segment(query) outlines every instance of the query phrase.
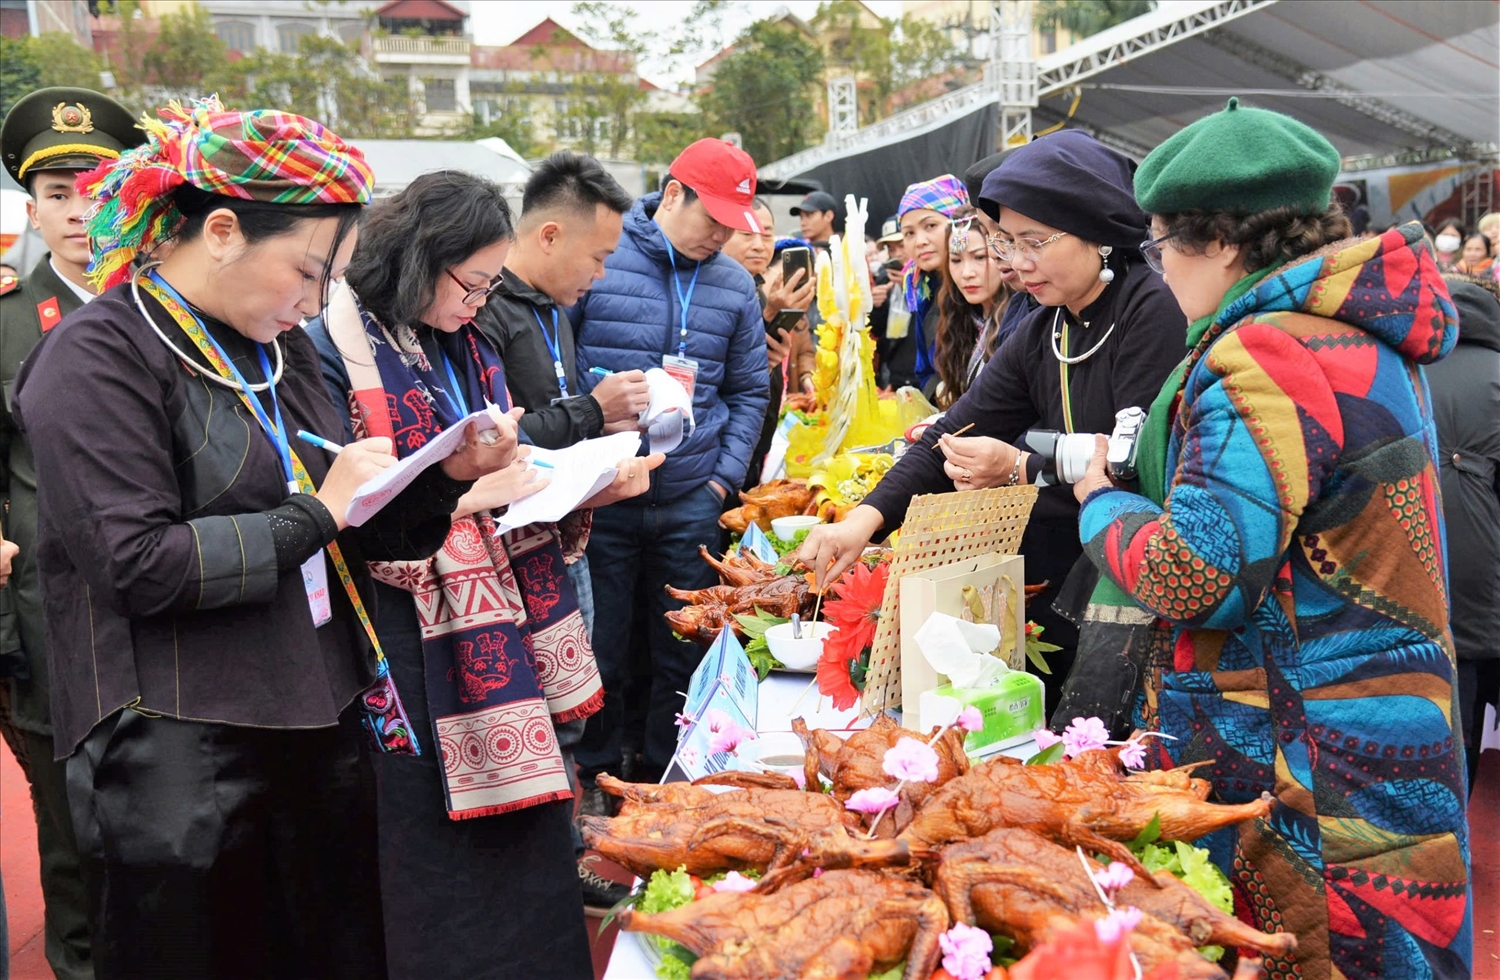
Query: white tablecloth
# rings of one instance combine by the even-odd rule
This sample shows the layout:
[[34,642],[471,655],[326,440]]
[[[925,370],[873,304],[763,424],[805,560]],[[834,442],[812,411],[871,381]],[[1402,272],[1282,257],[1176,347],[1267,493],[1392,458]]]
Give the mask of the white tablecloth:
[[[834,709],[830,699],[819,697],[815,689],[808,690],[814,675],[775,672],[759,685],[757,731],[763,735],[778,732],[790,732],[792,717],[802,717],[810,727],[831,730],[848,730],[866,727],[870,719],[859,721],[857,707],[842,713]],[[654,980],[654,972],[634,935],[620,932],[603,980]],[[1035,743],[1029,741],[1003,750],[1004,754],[1024,759],[1036,753]]]

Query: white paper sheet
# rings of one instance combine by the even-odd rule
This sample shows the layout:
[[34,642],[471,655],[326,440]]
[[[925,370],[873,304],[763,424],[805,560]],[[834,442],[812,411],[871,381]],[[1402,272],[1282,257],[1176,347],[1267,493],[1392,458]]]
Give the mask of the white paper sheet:
[[583,441],[563,449],[553,450],[531,447],[530,460],[550,464],[551,468],[541,470],[551,481],[545,488],[512,504],[497,520],[501,527],[509,529],[534,523],[558,521],[613,481],[618,472],[616,464],[637,454],[641,438],[639,432],[625,432]]
[[412,482],[426,468],[447,458],[464,439],[464,434],[471,423],[478,423],[480,433],[496,430],[500,410],[492,406],[472,413],[455,425],[445,430],[415,453],[400,460],[360,486],[346,510],[346,521],[351,526],[359,527],[377,513]]
[[649,434],[650,452],[670,453],[692,434],[695,424],[691,400],[682,385],[661,368],[650,368],[645,373],[650,393],[650,402],[640,417],[640,425]]

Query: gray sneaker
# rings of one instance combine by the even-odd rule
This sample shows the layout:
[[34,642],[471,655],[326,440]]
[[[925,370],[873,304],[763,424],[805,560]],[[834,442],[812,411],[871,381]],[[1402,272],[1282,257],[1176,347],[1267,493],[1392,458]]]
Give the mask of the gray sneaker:
[[610,817],[616,814],[616,801],[596,785],[585,783],[581,787],[581,794],[578,811],[578,816],[593,816]]
[[596,855],[590,855],[578,860],[577,871],[582,891],[584,908],[587,913],[602,917],[621,901],[630,895],[631,890],[630,886],[606,877],[595,870],[595,864],[601,859]]

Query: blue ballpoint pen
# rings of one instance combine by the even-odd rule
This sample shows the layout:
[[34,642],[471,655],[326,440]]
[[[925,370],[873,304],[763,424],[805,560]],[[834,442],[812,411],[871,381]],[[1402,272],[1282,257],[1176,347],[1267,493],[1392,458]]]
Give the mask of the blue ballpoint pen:
[[599,366],[595,366],[590,369],[590,373],[599,377],[606,377],[612,375],[614,372]]
[[296,434],[298,438],[312,445],[335,454],[339,453],[344,447],[341,445],[325,439],[321,437],[303,430],[298,430]]
[[320,449],[325,449],[332,453],[341,453],[344,448],[337,443],[332,443],[319,435],[314,435],[306,429],[297,429],[297,437],[305,443],[312,443]]

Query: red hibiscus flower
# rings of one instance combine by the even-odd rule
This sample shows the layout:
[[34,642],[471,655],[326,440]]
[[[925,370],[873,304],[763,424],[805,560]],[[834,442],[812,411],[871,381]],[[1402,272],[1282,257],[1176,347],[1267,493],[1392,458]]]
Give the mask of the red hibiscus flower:
[[882,562],[873,569],[859,561],[831,589],[837,597],[823,604],[823,619],[838,629],[826,641],[818,666],[817,679],[820,693],[833,698],[836,709],[846,710],[858,701],[859,691],[851,676],[850,666],[860,663],[873,643],[880,616],[880,611],[890,566]]
[[1129,958],[1128,939],[1123,935],[1111,942],[1101,940],[1096,931],[1093,920],[1086,920],[1043,945],[1036,948],[1008,970],[1011,980],[1130,980],[1135,974]]

